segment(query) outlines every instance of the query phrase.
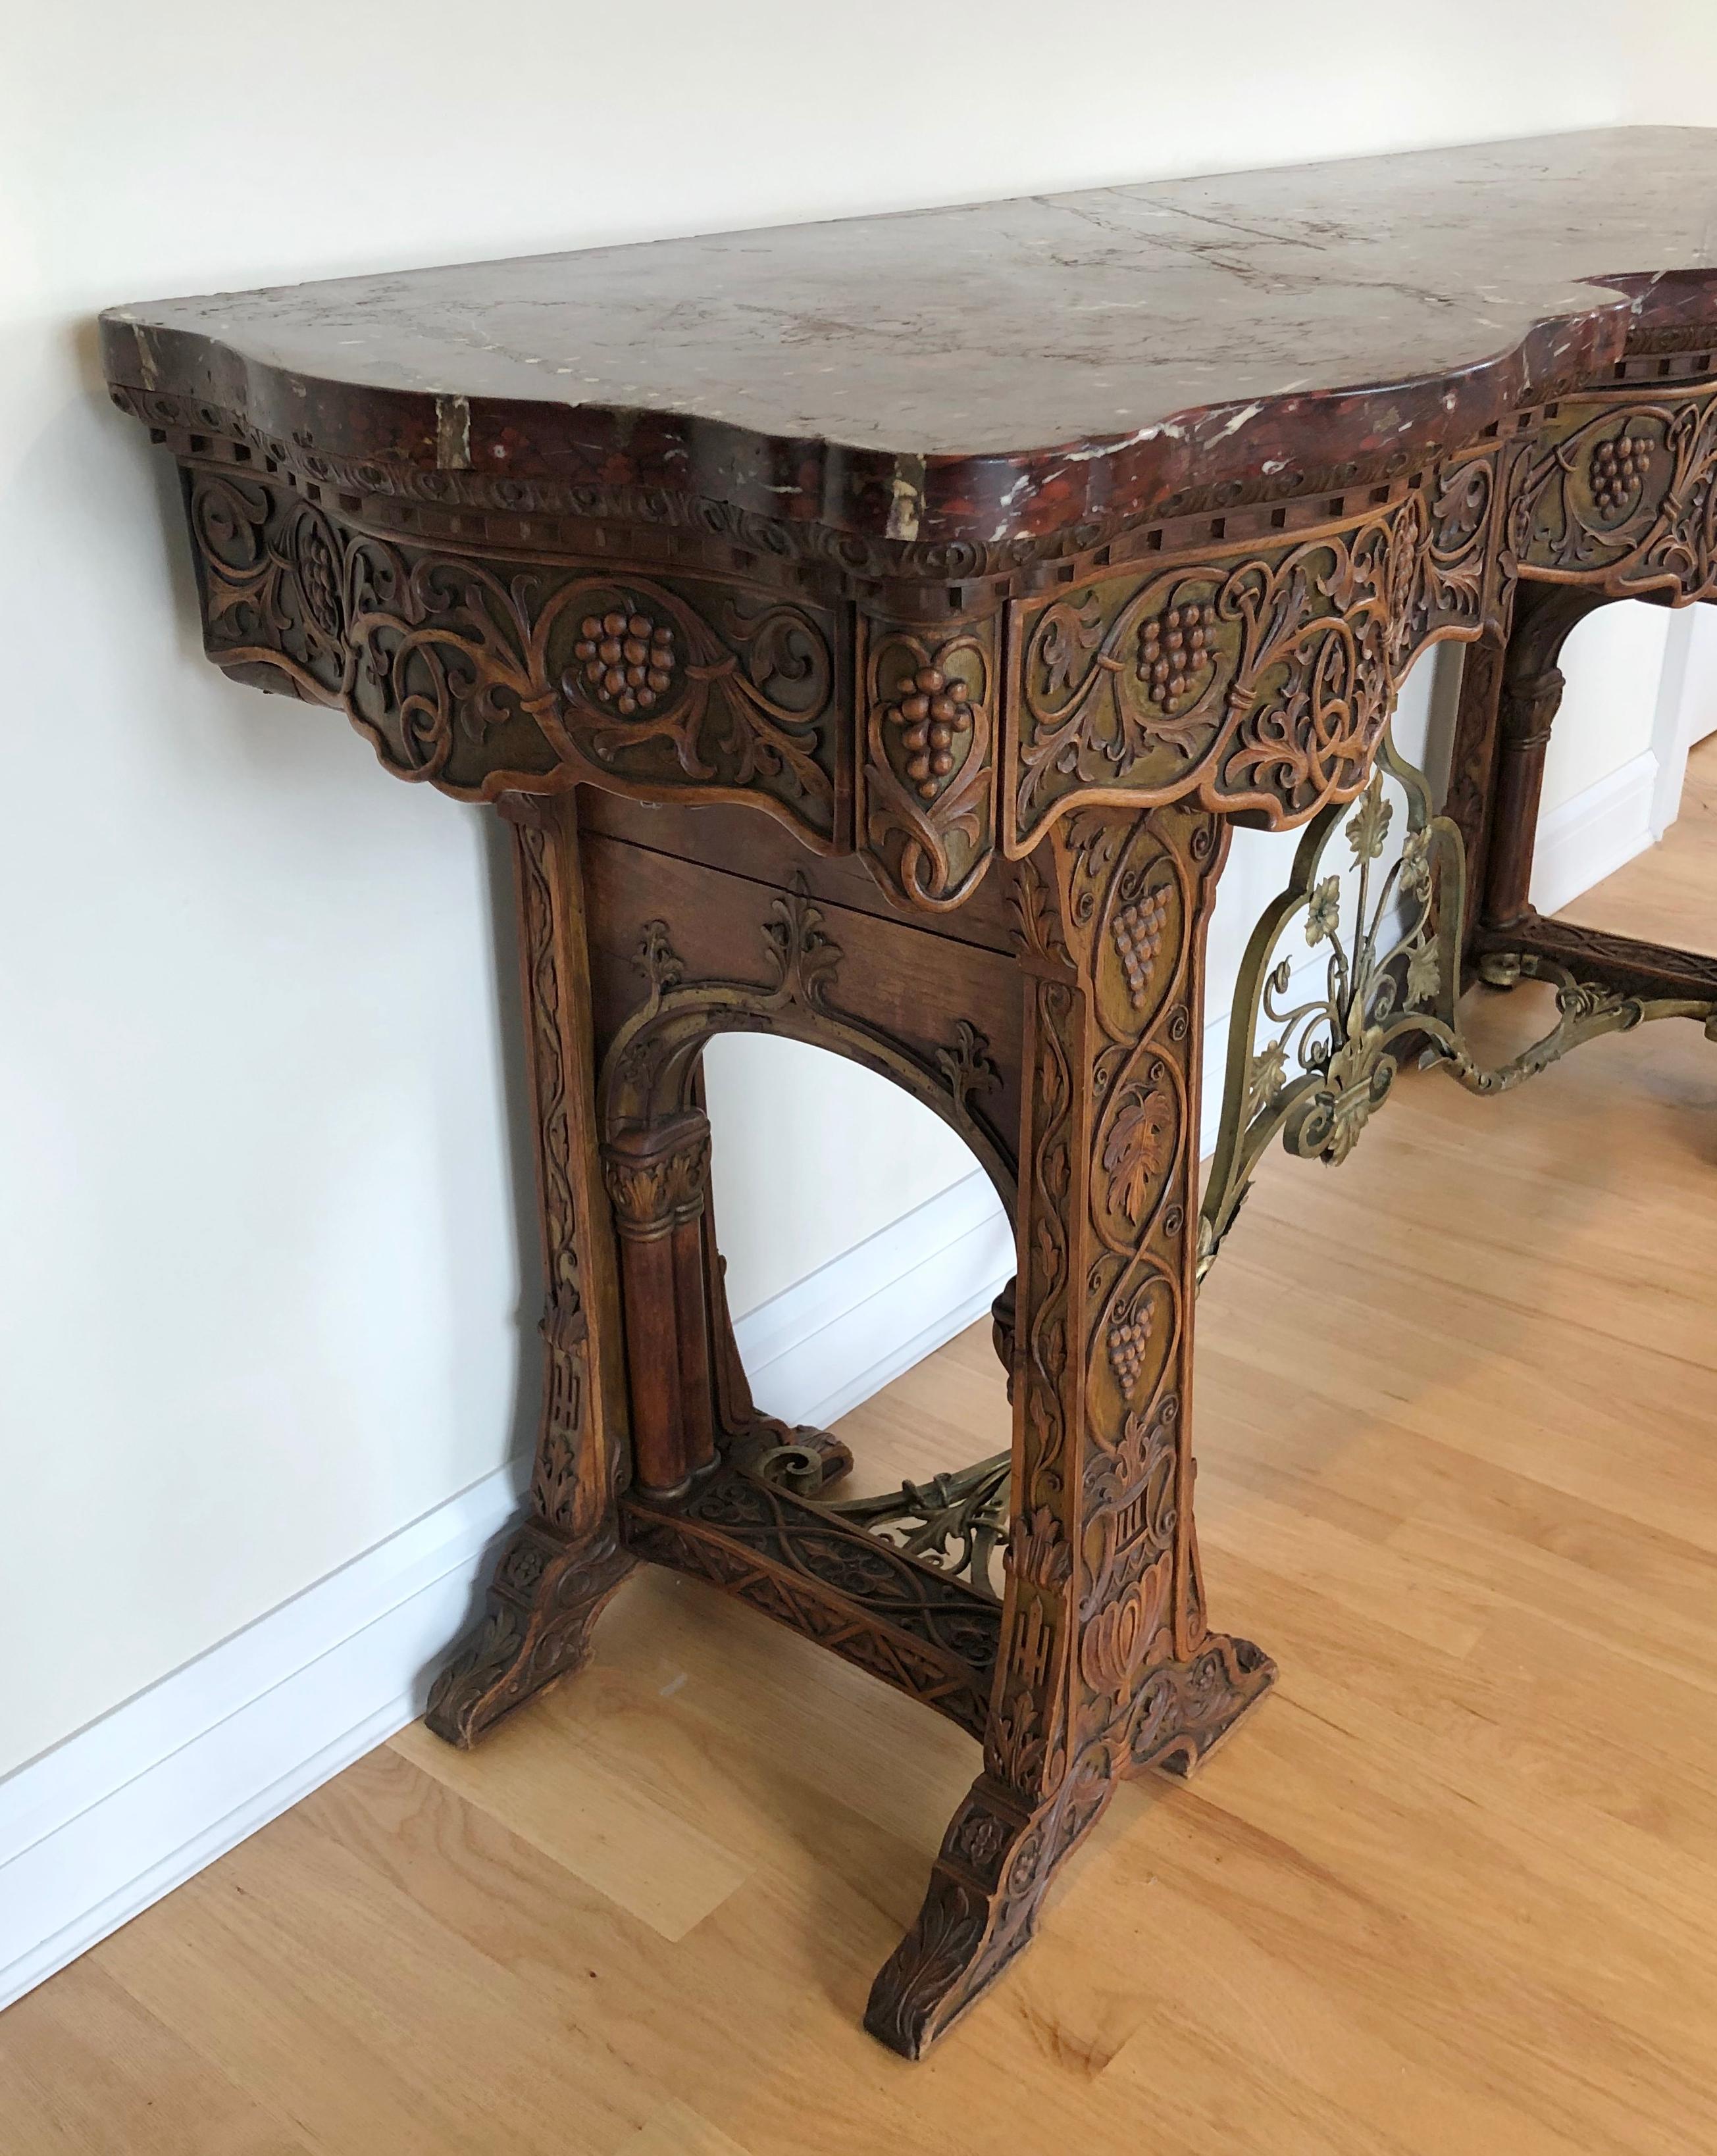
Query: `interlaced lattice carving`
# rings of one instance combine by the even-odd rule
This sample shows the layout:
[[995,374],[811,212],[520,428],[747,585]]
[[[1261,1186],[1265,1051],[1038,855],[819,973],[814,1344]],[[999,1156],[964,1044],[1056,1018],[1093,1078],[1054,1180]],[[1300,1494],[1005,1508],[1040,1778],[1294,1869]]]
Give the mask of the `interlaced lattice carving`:
[[[821,1509],[868,1530],[902,1553],[954,1577],[965,1577],[974,1586],[1000,1600],[1001,1591],[997,1555],[1007,1539],[1010,1455],[1005,1450],[963,1470],[938,1474],[924,1483],[904,1481],[898,1490],[870,1496],[825,1502]],[[763,1456],[756,1471],[805,1495],[815,1495],[816,1466],[799,1446],[787,1446]]]

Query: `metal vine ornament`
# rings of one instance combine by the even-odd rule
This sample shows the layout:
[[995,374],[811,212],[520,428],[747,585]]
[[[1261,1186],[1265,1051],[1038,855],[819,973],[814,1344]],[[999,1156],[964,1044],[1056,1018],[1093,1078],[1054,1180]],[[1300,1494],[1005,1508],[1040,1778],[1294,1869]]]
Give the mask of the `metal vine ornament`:
[[[1704,1020],[1707,1035],[1717,1040],[1717,1003],[1629,994],[1582,979],[1570,964],[1540,952],[1493,951],[1479,958],[1477,977],[1489,988],[1509,988],[1524,978],[1545,981],[1555,989],[1557,1021],[1538,1041],[1505,1062],[1487,1065],[1473,1054],[1460,1025],[1462,927],[1465,917],[1465,855],[1459,829],[1447,817],[1432,814],[1429,783],[1385,733],[1370,783],[1355,805],[1328,807],[1306,827],[1286,889],[1260,917],[1247,948],[1236,987],[1219,1137],[1201,1209],[1198,1276],[1203,1280],[1247,1194],[1260,1158],[1278,1133],[1288,1153],[1335,1165],[1346,1158],[1391,1089],[1405,1052],[1444,1069],[1475,1094],[1498,1094],[1537,1074],[1585,1040],[1669,1016]],[[1321,988],[1292,1000],[1307,968],[1291,950],[1296,930],[1308,953],[1325,952]],[[1405,830],[1397,855],[1383,866],[1396,812],[1388,781],[1405,803]],[[1352,858],[1344,874],[1328,865],[1342,826]],[[1349,881],[1355,886],[1350,911],[1344,896]]]
[[[964,1578],[999,1601],[1003,1593],[998,1558],[1008,1539],[1010,1506],[1010,1452],[1004,1450],[962,1470],[936,1474],[926,1483],[905,1481],[895,1490],[866,1497],[822,1501],[822,1509],[863,1527],[901,1552],[952,1576]],[[815,1499],[828,1477],[827,1461],[809,1445],[789,1443],[763,1455],[755,1471],[803,1496]]]
[[[1441,927],[1463,919],[1464,871],[1460,834],[1449,820],[1432,815],[1427,783],[1385,735],[1370,785],[1355,805],[1328,807],[1305,829],[1286,890],[1260,916],[1242,960],[1231,1021],[1222,1118],[1200,1219],[1200,1269],[1202,1278],[1246,1197],[1259,1159],[1279,1132],[1289,1153],[1334,1164],[1345,1159],[1390,1090],[1400,1065],[1396,1050],[1411,1036],[1453,1057],[1457,1053],[1458,942]],[[1290,1002],[1304,968],[1284,951],[1297,926],[1308,952],[1325,952],[1322,990]],[[1352,913],[1344,918],[1343,875],[1327,865],[1343,824],[1358,878]],[[1396,813],[1385,776],[1406,798],[1406,832],[1396,859],[1382,866]]]

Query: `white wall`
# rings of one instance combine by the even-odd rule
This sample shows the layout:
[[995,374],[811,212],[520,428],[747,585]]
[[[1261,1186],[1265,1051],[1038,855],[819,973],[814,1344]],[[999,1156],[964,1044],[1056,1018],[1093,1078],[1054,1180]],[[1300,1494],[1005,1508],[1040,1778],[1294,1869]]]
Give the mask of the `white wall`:
[[[1277,0],[1233,0],[1216,25],[1132,0],[1093,0],[1066,18],[1014,0],[971,11],[774,0],[614,8],[561,0],[476,10],[445,0],[306,1],[287,11],[175,0],[149,8],[69,3],[7,10],[0,30],[0,586],[8,596],[0,916],[0,1635],[8,1638],[0,1769],[35,1754],[497,1466],[522,1428],[515,1389],[537,1295],[510,1208],[518,1117],[506,1077],[489,841],[478,814],[386,780],[334,717],[228,685],[199,658],[176,507],[158,460],[101,396],[90,322],[104,303],[174,292],[1640,117],[1707,119],[1717,78],[1717,28],[1704,0],[1621,12],[1605,0],[1369,7],[1313,38],[1285,35]],[[717,1068],[718,1112],[738,1155],[767,1127],[779,1190],[836,1168],[861,1088],[841,1091],[834,1127],[817,1131],[735,1064]],[[770,1251],[723,1167],[741,1304],[867,1230],[892,1194],[842,1185]],[[900,1209],[950,1171],[940,1137],[915,1147]]]
[[1567,683],[1546,757],[1541,808],[1549,816],[1652,746],[1656,691],[1663,670],[1673,617],[1668,609],[1640,602],[1630,602],[1601,609],[1579,624],[1565,642],[1560,665]]
[[719,1038],[705,1055],[709,1111],[717,1142],[712,1157],[713,1199],[733,1316],[741,1319],[837,1255],[876,1235],[912,1208],[976,1171],[975,1159],[960,1137],[933,1112],[877,1075],[821,1050],[793,1040],[735,1034]]

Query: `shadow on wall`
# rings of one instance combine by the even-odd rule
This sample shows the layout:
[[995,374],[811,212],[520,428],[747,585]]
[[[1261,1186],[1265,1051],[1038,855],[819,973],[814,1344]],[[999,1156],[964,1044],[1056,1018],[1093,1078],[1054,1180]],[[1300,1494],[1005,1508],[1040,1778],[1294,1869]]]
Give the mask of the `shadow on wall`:
[[496,1017],[504,1099],[504,1123],[512,1188],[517,1195],[513,1214],[517,1254],[519,1333],[517,1379],[510,1451],[516,1455],[529,1455],[534,1449],[542,1398],[543,1352],[538,1322],[547,1297],[537,1195],[535,1149],[512,829],[498,814],[483,814],[481,819],[493,938]]

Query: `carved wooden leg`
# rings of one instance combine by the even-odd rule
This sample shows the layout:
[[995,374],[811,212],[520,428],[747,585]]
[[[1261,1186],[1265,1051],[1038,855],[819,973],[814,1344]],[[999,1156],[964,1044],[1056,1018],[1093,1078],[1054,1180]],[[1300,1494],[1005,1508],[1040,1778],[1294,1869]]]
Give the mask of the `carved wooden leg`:
[[1478,640],[1464,647],[1457,717],[1444,813],[1454,822],[1461,835],[1466,862],[1466,917],[1462,925],[1463,947],[1476,924],[1482,898],[1494,793],[1506,636],[1505,631],[1488,628]]
[[1545,755],[1565,683],[1555,663],[1568,635],[1586,615],[1606,601],[1605,593],[1568,586],[1526,583],[1517,594],[1513,629],[1504,663],[1498,721],[1499,745],[1483,885],[1483,921],[1486,927],[1505,927],[1530,914],[1529,891]]
[[1274,1668],[1254,1646],[1207,1632],[1193,1522],[1190,1419],[1204,933],[1226,828],[1204,811],[1178,805],[1144,816],[1076,813],[1021,867],[1017,892],[1029,1005],[1014,1339],[1014,1517],[1007,1556],[1001,1651],[981,1774],[948,1827],[918,1922],[876,1979],[866,2020],[872,2034],[917,2057],[1027,1943],[1055,1870],[1099,1817],[1122,1774],[1149,1766],[1188,1771],[1271,1684]]
[[593,1620],[631,1566],[618,1540],[616,1505],[628,1459],[619,1305],[609,1209],[599,1169],[594,1122],[589,995],[576,826],[572,799],[505,796],[501,807],[515,829],[521,933],[547,1298],[542,1328],[547,1350],[543,1406],[527,1518],[500,1558],[482,1623],[433,1686],[426,1720],[436,1734],[462,1748],[530,1693],[583,1661]]

